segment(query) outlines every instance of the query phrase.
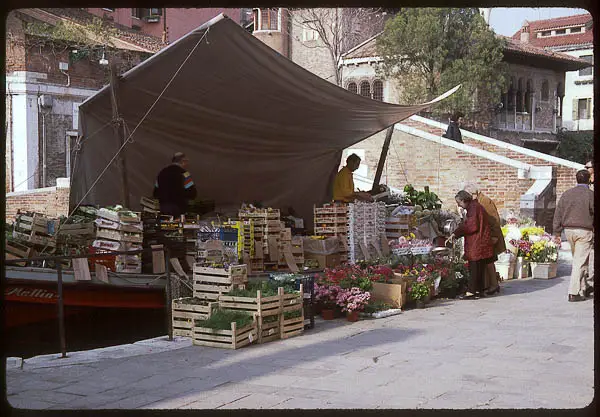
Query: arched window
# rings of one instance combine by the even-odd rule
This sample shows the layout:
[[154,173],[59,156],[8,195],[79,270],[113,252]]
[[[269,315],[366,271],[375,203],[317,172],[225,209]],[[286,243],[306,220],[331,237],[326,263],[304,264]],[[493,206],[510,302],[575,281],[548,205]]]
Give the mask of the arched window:
[[528,79],[526,86],[525,98],[524,107],[524,111],[528,113],[532,113],[533,97],[533,83],[531,79]]
[[373,83],[373,99],[376,100],[383,101],[383,82],[380,80],[375,80]]
[[524,112],[524,94],[525,92],[523,88],[523,79],[519,78],[517,86],[516,103],[516,111],[519,112]]
[[507,109],[510,110],[514,110],[516,104],[515,100],[516,90],[516,81],[515,77],[511,77],[508,90],[508,103]]
[[347,85],[347,90],[353,93],[357,94],[358,90],[357,88],[357,84],[353,82],[352,82]]
[[541,100],[544,101],[548,101],[549,99],[549,84],[547,80],[543,80],[542,84],[541,93]]
[[370,85],[368,81],[364,81],[360,83],[360,95],[369,98],[371,98],[371,90]]

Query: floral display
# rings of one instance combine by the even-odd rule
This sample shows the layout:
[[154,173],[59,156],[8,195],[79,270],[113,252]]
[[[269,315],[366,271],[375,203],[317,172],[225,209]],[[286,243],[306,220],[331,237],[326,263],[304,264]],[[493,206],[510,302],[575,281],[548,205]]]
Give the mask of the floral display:
[[423,277],[419,277],[416,282],[412,283],[408,288],[408,293],[410,298],[415,301],[421,301],[425,299],[430,295],[430,291],[431,283],[427,278]]
[[517,249],[516,257],[522,257],[526,260],[529,260],[531,255],[532,242],[528,240],[521,239],[517,240],[514,239],[510,240],[510,244]]
[[354,287],[349,289],[342,289],[337,293],[336,303],[342,310],[344,312],[362,311],[368,303],[370,299],[371,295],[368,291],[362,291],[360,288]]
[[558,258],[558,245],[554,242],[547,236],[543,236],[543,238],[533,243],[531,247],[531,252],[530,259],[532,262],[543,263],[548,263],[557,262]]

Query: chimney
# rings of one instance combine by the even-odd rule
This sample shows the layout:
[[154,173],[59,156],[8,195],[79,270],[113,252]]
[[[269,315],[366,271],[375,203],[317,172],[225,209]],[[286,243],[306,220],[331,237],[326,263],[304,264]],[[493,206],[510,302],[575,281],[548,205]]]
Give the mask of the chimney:
[[529,25],[528,21],[525,21],[521,29],[520,40],[521,43],[529,43],[530,34],[529,31]]

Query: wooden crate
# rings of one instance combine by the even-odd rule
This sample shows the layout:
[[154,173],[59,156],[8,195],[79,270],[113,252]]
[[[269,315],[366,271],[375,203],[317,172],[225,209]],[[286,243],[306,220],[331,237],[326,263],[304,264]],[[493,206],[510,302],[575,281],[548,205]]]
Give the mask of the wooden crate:
[[13,232],[14,237],[30,243],[35,246],[42,247],[56,248],[56,242],[53,237],[41,236],[37,235],[34,231],[29,234],[18,232]]
[[[10,259],[20,259],[33,257],[34,249],[16,242],[9,242],[7,239],[5,242],[5,259],[9,260]],[[28,265],[25,262],[16,264],[18,266],[24,266]]]
[[283,288],[280,287],[278,290],[280,294],[268,297],[263,297],[258,289],[256,297],[245,297],[231,296],[223,294],[218,297],[219,304],[221,308],[240,311],[245,311],[256,314],[258,318],[280,314],[282,310],[282,300]]
[[257,324],[255,318],[253,323],[242,328],[238,328],[235,322],[231,322],[231,330],[218,330],[200,327],[194,324],[192,335],[193,344],[199,346],[204,346],[231,349],[237,349],[248,345],[257,340]]
[[266,322],[264,317],[257,318],[258,336],[258,343],[261,344],[277,340],[281,338],[280,327],[281,319],[281,315],[274,316],[268,316],[276,319],[270,322]]
[[60,230],[58,232],[58,236],[67,235],[85,235],[94,236],[94,223],[80,223],[76,224],[64,224],[60,226]]
[[[280,319],[280,334],[281,340],[302,334],[304,330],[304,298],[303,285],[301,284],[299,289],[299,293],[282,294],[282,313]],[[285,312],[300,311],[300,316],[288,319],[285,318]]]
[[173,335],[176,336],[192,337],[194,324],[194,320],[201,320],[209,318],[213,308],[218,306],[218,303],[208,302],[204,305],[194,304],[185,301],[190,299],[188,298],[180,298],[172,301],[172,317]]
[[220,295],[228,292],[235,288],[245,288],[245,284],[248,280],[247,271],[247,265],[242,265],[230,266],[228,270],[217,268],[204,267],[195,263],[193,270],[193,296],[202,299],[216,301]]

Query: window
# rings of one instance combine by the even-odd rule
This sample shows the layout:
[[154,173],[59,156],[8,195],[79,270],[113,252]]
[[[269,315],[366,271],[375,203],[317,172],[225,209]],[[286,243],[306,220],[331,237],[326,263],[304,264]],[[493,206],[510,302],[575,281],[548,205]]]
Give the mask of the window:
[[260,9],[260,30],[279,30],[279,16],[278,9]]
[[383,101],[383,82],[379,80],[375,80],[373,84],[373,99],[376,100]]
[[560,30],[556,30],[555,33],[557,35],[561,35],[566,34],[566,29],[558,29]]
[[549,99],[549,84],[547,80],[543,80],[542,84],[541,95],[541,100],[544,101],[548,101]]
[[544,37],[553,35],[552,34],[552,32],[550,31],[544,31],[540,34]]
[[302,30],[302,40],[303,42],[314,41],[318,39],[319,37],[318,31],[314,30],[311,26],[311,23],[315,22],[313,21],[305,21]]
[[142,15],[141,8],[132,8],[131,11],[131,16],[138,19],[141,19]]
[[523,89],[523,80],[521,77],[518,81],[518,86],[516,96],[516,111],[519,112],[523,112],[525,111],[524,106],[524,93],[525,93]]
[[360,95],[364,97],[371,98],[371,92],[370,85],[368,81],[362,81],[360,85]]
[[358,93],[357,84],[353,82],[352,82],[347,85],[347,90],[351,92],[356,94]]
[[[589,66],[589,67],[579,70],[579,75],[581,76],[585,76],[592,75],[593,73],[593,66]],[[585,56],[580,56],[579,58],[591,64],[593,64],[593,55],[583,55]]]
[[574,99],[573,106],[573,120],[591,119],[591,98],[584,98],[582,99]]
[[570,29],[570,33],[578,33],[582,32],[582,27],[575,27],[577,28],[572,28]]
[[149,15],[152,16],[162,16],[162,8],[150,8],[149,11]]

